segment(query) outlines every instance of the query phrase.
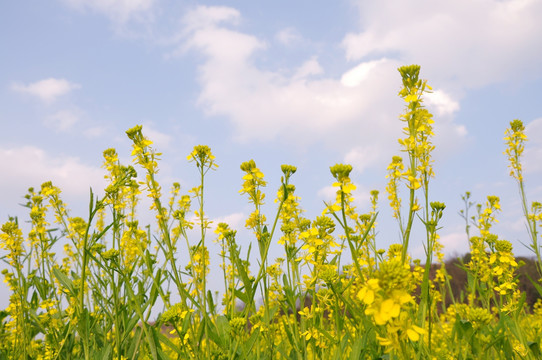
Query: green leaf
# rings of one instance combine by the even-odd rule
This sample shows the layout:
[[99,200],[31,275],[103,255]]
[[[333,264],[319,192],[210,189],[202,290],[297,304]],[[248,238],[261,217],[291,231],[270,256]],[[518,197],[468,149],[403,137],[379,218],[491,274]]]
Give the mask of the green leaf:
[[[131,334],[130,334],[139,321],[139,317],[135,316],[134,316],[127,322],[125,332],[125,340],[128,340],[131,336]],[[136,330],[137,332],[137,330],[141,331],[141,329],[139,326]]]
[[226,342],[225,340],[229,339],[230,331],[230,325],[228,320],[227,317],[222,315],[223,316],[218,316],[215,321],[216,326],[218,334],[222,340],[223,344],[227,344],[227,340]]
[[522,292],[518,303],[517,308],[515,312],[516,314],[514,315],[518,318],[519,318],[524,309],[524,307],[526,300],[526,295],[528,295],[524,292]]
[[542,355],[540,349],[540,345],[536,342],[528,342],[528,345],[530,349],[536,357],[537,358],[542,358]]
[[355,341],[353,346],[352,351],[350,355],[350,359],[352,360],[356,360],[360,359],[360,355],[363,347],[363,339],[360,337],[358,337]]
[[111,354],[112,350],[112,346],[110,342],[107,346],[100,351],[99,351],[94,355],[96,359],[107,359],[112,358]]
[[[297,348],[297,344],[295,342],[290,328],[291,324],[283,318],[282,322],[283,322],[284,329],[288,339],[293,349],[295,349]],[[280,346],[279,349],[281,348]]]
[[168,358],[163,352],[160,345],[159,336],[160,332],[158,328],[153,327],[149,327],[150,332],[151,330],[152,339],[153,343],[148,345],[153,347],[157,355],[158,360],[159,359],[168,359]]
[[159,338],[161,343],[165,344],[167,346],[172,350],[176,352],[177,354],[182,355],[182,353],[181,349],[170,340],[169,337],[164,334],[160,333],[158,333]]
[[214,304],[212,292],[209,289],[207,292],[207,300],[210,312],[213,314],[215,313],[215,304]]
[[461,335],[465,337],[468,336],[472,333],[473,329],[472,323],[469,321],[467,320],[461,319],[457,322],[456,322],[459,326],[460,331]]
[[9,314],[7,311],[3,310],[1,310],[0,313],[0,325],[2,322]]
[[127,357],[132,360],[135,356],[135,354],[138,350],[141,339],[142,333],[142,328],[138,326],[135,330],[135,334],[134,334],[133,338],[131,338],[130,346],[128,350]]
[[224,344],[221,338],[216,330],[218,330],[214,327],[210,326],[210,321],[204,322],[208,324],[209,325],[206,325],[208,330],[207,331],[208,338],[221,348],[224,348]]
[[169,360],[169,358],[164,352],[161,348],[157,348],[157,356],[158,354],[157,358],[160,360]]
[[[247,296],[247,300],[252,297],[252,283],[246,271],[246,270],[239,257],[236,256],[234,260],[235,260],[236,266],[238,271],[239,271],[245,290],[245,292]],[[248,294],[247,291],[251,291]]]
[[529,275],[530,274],[526,274],[530,281],[536,289],[538,292],[541,297],[542,295],[542,286],[536,281],[532,279]]
[[252,334],[248,340],[244,345],[243,347],[244,357],[247,358],[250,353],[251,352],[254,345],[259,336],[260,332],[259,329],[256,329]]
[[158,290],[156,283],[153,282],[153,285],[152,285],[150,294],[149,299],[149,303],[151,307],[154,306],[155,303],[159,295]]
[[238,289],[234,289],[234,292],[235,296],[245,304],[248,302],[248,298],[246,294],[242,292]]
[[341,360],[343,357],[344,352],[345,354],[346,347],[348,343],[350,337],[347,332],[347,334],[344,337],[343,335],[339,348],[335,353],[334,359],[337,360]]
[[54,267],[56,268],[53,268],[53,273],[59,282],[68,290],[70,295],[75,296],[74,286],[72,280],[58,268]]
[[324,328],[320,328],[319,331],[320,332],[330,341],[333,343],[337,343],[338,342],[336,338],[335,338],[326,330]]
[[280,354],[281,354],[282,358],[287,359],[292,359],[293,357],[289,355],[291,354],[286,353],[285,349],[283,347],[279,346],[278,345],[277,349]]

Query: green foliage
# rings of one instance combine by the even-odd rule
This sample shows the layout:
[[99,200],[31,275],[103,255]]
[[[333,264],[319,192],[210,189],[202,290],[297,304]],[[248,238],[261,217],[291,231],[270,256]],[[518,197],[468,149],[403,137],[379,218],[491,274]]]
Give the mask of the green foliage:
[[[237,232],[225,223],[216,224],[214,241],[218,242],[225,290],[220,301],[208,287],[210,262],[208,230],[214,225],[204,212],[206,176],[218,166],[209,146],[196,146],[187,159],[196,165],[200,183],[183,195],[179,183],[173,183],[168,200],[156,178],[160,156],[139,125],[126,132],[133,143],[133,161],[141,173],[139,178],[134,167],[122,165],[114,148],[103,152],[107,183],[103,198],[91,192],[87,217],[72,217],[61,198],[61,191],[48,181],[38,190],[31,188],[26,196],[32,230],[24,237],[17,219],[10,219],[1,227],[0,244],[7,267],[2,273],[11,291],[9,307],[0,312],[0,359],[370,359],[539,359],[542,340],[542,305],[518,280],[518,274],[532,279],[531,288],[542,290],[535,275],[523,275],[510,243],[491,233],[501,207],[498,196],[488,196],[486,203],[476,205],[476,215],[470,215],[470,192],[463,197],[465,209],[460,212],[466,222],[466,231],[471,247],[470,256],[458,264],[444,263],[439,234],[446,205],[429,198],[429,182],[433,174],[432,116],[423,105],[423,95],[432,89],[420,77],[420,66],[414,65],[399,68],[404,85],[398,94],[405,102],[403,137],[399,139],[404,157],[394,156],[388,168],[387,195],[401,234],[401,242],[384,251],[377,246],[378,191],[371,191],[371,208],[360,214],[353,204],[355,185],[350,178],[352,166],[340,163],[330,168],[336,196],[313,221],[304,217],[292,178],[297,168],[283,164],[281,182],[276,198],[277,210],[269,222],[264,213],[266,179],[253,159],[240,165],[243,174],[240,192],[254,207],[245,224],[253,232],[257,266],[250,267],[252,244],[244,250],[236,240]],[[538,270],[542,269],[538,241],[542,207],[538,201],[527,207],[520,159],[526,139],[522,122],[514,120],[505,135],[512,176],[517,180]],[[425,259],[412,261],[408,252],[413,222],[420,221],[425,229]],[[145,227],[140,224],[137,211],[142,194],[150,198],[155,224]],[[273,241],[284,247],[283,257],[272,261],[268,251]],[[404,207],[399,191],[408,193]],[[460,276],[465,278],[464,287],[455,284]],[[162,309],[158,318],[152,319],[154,309]],[[64,243],[64,257],[56,250]]]

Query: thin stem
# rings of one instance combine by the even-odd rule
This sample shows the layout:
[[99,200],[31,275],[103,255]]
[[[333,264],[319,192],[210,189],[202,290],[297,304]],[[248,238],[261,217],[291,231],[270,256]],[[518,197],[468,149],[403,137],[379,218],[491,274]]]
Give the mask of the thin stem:
[[402,260],[404,262],[406,262],[407,255],[412,225],[413,224],[414,214],[413,208],[415,200],[415,191],[414,189],[410,189],[409,204],[409,214],[406,228],[403,234]]

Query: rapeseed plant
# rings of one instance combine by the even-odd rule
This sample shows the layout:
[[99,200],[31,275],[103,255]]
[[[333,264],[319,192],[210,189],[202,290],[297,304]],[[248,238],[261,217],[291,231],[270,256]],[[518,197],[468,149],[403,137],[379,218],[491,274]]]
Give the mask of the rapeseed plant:
[[[292,178],[298,168],[282,164],[281,185],[275,194],[276,213],[268,222],[265,198],[266,178],[253,159],[241,164],[242,180],[240,192],[254,207],[244,226],[251,230],[257,247],[257,258],[237,243],[237,231],[225,223],[216,224],[215,231],[225,289],[220,302],[207,286],[212,258],[207,233],[214,225],[205,212],[205,178],[218,167],[210,147],[198,144],[187,157],[199,172],[199,183],[184,195],[179,183],[173,183],[168,196],[157,179],[160,155],[139,125],[125,132],[132,142],[133,166],[121,164],[115,148],[103,151],[106,185],[104,196],[98,199],[91,190],[88,217],[73,216],[62,199],[61,190],[48,181],[38,189],[31,188],[26,196],[31,229],[25,237],[16,219],[9,219],[0,229],[0,247],[7,268],[1,271],[11,293],[9,306],[0,313],[0,359],[278,359],[536,359],[541,357],[542,329],[542,302],[537,302],[531,312],[516,279],[519,266],[510,243],[492,232],[500,210],[500,198],[490,195],[471,217],[471,193],[464,194],[465,209],[461,211],[471,252],[464,266],[469,276],[465,300],[453,296],[439,235],[447,206],[430,198],[429,183],[434,174],[432,156],[433,117],[423,105],[424,94],[432,89],[420,77],[420,66],[414,65],[399,68],[403,86],[398,95],[407,103],[400,119],[404,125],[400,145],[403,156],[394,156],[387,170],[387,194],[393,216],[398,222],[402,242],[380,250],[377,237],[378,191],[370,192],[370,208],[361,213],[354,205],[352,165],[339,164],[329,167],[336,195],[334,201],[325,204],[322,214],[314,219],[305,218]],[[542,206],[538,201],[527,206],[521,158],[527,140],[522,122],[514,119],[505,134],[510,172],[518,184],[531,242],[541,272],[538,228],[542,223]],[[425,230],[425,260],[413,260],[408,252],[413,225],[417,218]],[[141,196],[149,197],[156,224],[143,227],[139,219]],[[270,247],[274,240],[285,249],[282,257],[270,259]],[[406,191],[407,199],[401,199],[401,191]],[[150,319],[158,311],[157,321]],[[542,295],[542,287],[534,280]]]
[[527,222],[528,233],[531,239],[530,247],[536,256],[539,272],[542,276],[542,266],[540,248],[538,241],[539,234],[538,227],[542,225],[542,218],[541,211],[542,207],[540,202],[532,202],[529,212],[528,204],[525,192],[525,186],[521,159],[524,149],[524,145],[527,140],[525,133],[525,127],[521,120],[516,119],[510,122],[510,128],[506,129],[504,139],[508,148],[505,151],[509,162],[510,172],[510,176],[516,179],[520,193],[522,209]]

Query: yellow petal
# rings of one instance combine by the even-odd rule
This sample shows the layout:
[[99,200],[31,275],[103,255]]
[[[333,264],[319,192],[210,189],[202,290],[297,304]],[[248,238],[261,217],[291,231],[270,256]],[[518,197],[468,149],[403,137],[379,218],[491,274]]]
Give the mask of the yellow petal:
[[408,329],[407,331],[407,335],[411,341],[418,341],[420,337],[419,333],[412,329]]
[[390,313],[392,310],[394,306],[394,304],[393,300],[389,299],[386,300],[381,303],[381,312],[386,313]]
[[396,303],[393,303],[393,306],[390,312],[390,317],[394,318],[398,316],[399,316],[400,312],[400,305]]

